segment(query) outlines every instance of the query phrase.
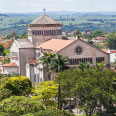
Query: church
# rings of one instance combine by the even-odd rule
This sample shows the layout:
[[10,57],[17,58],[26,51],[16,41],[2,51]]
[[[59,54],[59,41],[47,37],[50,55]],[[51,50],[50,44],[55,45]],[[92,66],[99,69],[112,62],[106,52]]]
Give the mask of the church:
[[110,63],[110,60],[109,53],[107,53],[89,44],[81,39],[76,38],[73,40],[66,40],[62,39],[62,27],[63,25],[57,22],[48,16],[44,13],[44,14],[29,24],[27,25],[28,37],[27,39],[15,39],[12,44],[10,50],[10,63],[3,66],[4,68],[4,74],[7,74],[18,73],[18,74],[26,76],[32,80],[32,82],[42,82],[46,81],[51,80],[51,75],[48,75],[48,71],[47,67],[43,64],[39,64],[37,63],[39,58],[43,55],[43,52],[47,52],[58,53],[69,58],[70,62],[70,67],[74,68],[77,67],[80,62],[85,63],[83,62],[88,62],[92,65],[95,65],[97,61],[98,63],[104,60],[104,62],[107,67]]

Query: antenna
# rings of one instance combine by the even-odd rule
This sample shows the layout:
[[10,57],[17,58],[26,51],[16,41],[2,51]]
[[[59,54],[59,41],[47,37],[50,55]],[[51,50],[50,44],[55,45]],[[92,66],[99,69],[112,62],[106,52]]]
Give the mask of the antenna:
[[46,11],[45,7],[43,10],[45,16]]

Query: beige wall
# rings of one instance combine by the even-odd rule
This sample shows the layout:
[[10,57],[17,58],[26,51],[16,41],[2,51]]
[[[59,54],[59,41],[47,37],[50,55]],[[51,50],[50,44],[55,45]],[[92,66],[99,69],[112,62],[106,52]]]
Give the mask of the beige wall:
[[[31,42],[32,40],[35,45],[38,45],[48,40],[49,39],[53,39],[51,38],[58,39],[62,39],[62,35],[55,35],[45,36],[39,35],[37,36],[31,35],[29,33],[28,38],[29,40],[30,38]],[[60,30],[58,29],[62,30],[62,26],[55,26],[57,27],[53,26],[49,26],[51,27],[28,27],[29,32],[30,31],[35,30]]]
[[[81,40],[77,40],[71,44],[59,52],[61,54],[65,56],[67,56],[71,59],[72,58],[88,58],[92,57],[93,58],[93,62],[95,65],[96,61],[96,57],[105,57],[105,64],[109,64],[110,59],[109,58],[109,54],[107,54],[104,52],[103,52],[100,50],[92,46]],[[83,51],[79,56],[75,51],[75,50],[77,46],[81,46],[83,50]]]
[[19,74],[19,68],[17,67],[4,67],[3,72],[3,74]]
[[22,49],[24,48],[20,49],[19,53],[20,51],[20,74],[24,75],[25,77],[26,75],[26,64],[27,60],[25,59],[31,60],[35,60],[35,49],[34,48]]

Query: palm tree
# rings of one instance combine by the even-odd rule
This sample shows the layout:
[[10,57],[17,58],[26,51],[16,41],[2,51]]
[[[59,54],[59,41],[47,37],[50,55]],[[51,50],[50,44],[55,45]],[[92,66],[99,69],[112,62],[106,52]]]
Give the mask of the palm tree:
[[55,54],[49,53],[44,53],[42,57],[40,59],[40,63],[45,64],[46,64],[49,70],[50,70],[51,65],[50,67],[52,61],[55,59]]
[[85,69],[89,69],[90,67],[90,66],[89,62],[84,62],[86,63],[79,63],[81,64],[77,67],[81,70],[84,71]]
[[51,70],[56,73],[58,73],[64,71],[67,67],[68,63],[69,65],[69,61],[68,57],[65,57],[57,53],[54,60],[52,60],[51,65]]
[[[57,54],[48,53],[44,53],[44,57],[43,55],[40,60],[43,64],[47,64],[48,68],[48,70],[56,73],[56,74],[65,70],[66,69],[68,64],[69,64],[69,60],[68,57],[65,57],[57,53]],[[62,109],[61,96],[61,90],[60,83],[61,83],[59,79],[58,85],[59,83],[58,90],[58,109],[62,110],[60,109]]]

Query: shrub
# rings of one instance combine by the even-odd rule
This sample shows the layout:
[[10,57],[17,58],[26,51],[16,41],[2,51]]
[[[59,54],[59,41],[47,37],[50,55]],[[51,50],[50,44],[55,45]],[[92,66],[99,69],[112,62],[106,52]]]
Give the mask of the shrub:
[[4,100],[1,102],[0,103],[0,114],[1,114],[0,116],[3,114],[7,114],[3,116],[17,116],[24,115],[28,113],[33,113],[38,112],[44,110],[45,110],[45,109],[42,103],[38,101],[32,99],[32,98],[21,96],[13,96],[9,98]]
[[20,77],[10,77],[6,82],[5,80],[4,88],[8,89],[8,90],[12,91],[12,94],[15,95],[29,95],[27,94],[31,93],[32,88],[32,84],[30,80],[31,79],[26,78],[28,77],[22,76],[18,76]]
[[32,113],[24,115],[22,116],[75,116],[73,114],[65,112],[66,111],[60,111],[54,110],[50,110],[48,111],[40,111],[42,112],[32,114]]

